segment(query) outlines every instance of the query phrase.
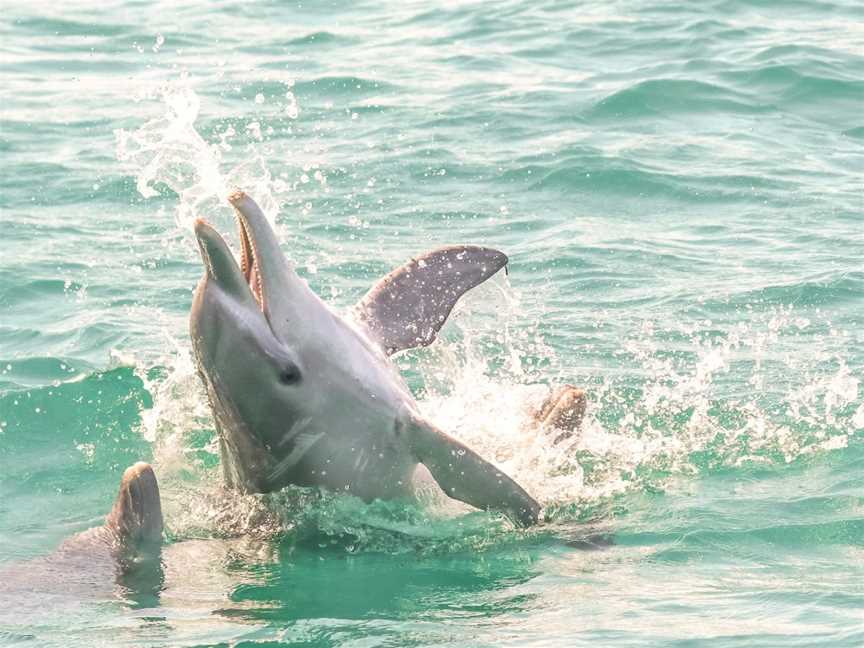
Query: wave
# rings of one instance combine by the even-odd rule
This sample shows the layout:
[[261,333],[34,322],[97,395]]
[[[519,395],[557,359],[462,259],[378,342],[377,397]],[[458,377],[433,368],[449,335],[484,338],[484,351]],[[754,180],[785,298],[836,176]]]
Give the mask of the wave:
[[319,47],[342,46],[358,43],[358,39],[345,34],[328,31],[314,31],[292,39],[287,42],[289,46],[312,47]]
[[[48,488],[70,472],[94,474],[107,483],[103,499],[109,502],[116,488],[116,481],[123,469],[136,461],[149,459],[153,452],[138,432],[142,410],[151,406],[152,401],[132,366],[97,371],[81,361],[56,358],[30,358],[25,360],[13,360],[0,363],[0,378],[6,382],[0,394],[2,425],[0,432],[0,455],[15,458],[4,465],[3,481],[9,485],[36,469],[47,477],[44,481],[33,481],[42,489]],[[20,487],[25,488],[29,479],[24,479]]]
[[849,270],[850,271],[824,273],[818,276],[798,279],[785,284],[771,284],[735,293],[725,305],[727,309],[730,304],[738,308],[742,308],[748,305],[759,304],[763,306],[793,306],[800,309],[836,309],[859,303],[864,295],[864,272]]
[[691,113],[708,114],[719,112],[752,114],[766,110],[749,96],[732,90],[723,86],[702,81],[682,79],[651,79],[636,83],[603,98],[582,114],[587,121],[635,119],[647,117],[672,116]]
[[298,80],[294,86],[296,93],[302,95],[325,96],[329,99],[350,96],[354,97],[381,94],[392,94],[400,92],[399,86],[377,79],[352,76],[320,76],[315,78]]
[[564,193],[591,193],[642,198],[663,198],[691,202],[699,204],[737,202],[744,204],[752,201],[754,191],[775,194],[781,194],[795,185],[788,181],[745,174],[704,174],[679,173],[638,166],[623,160],[609,159],[597,164],[568,164],[566,160],[544,173],[542,168],[529,168],[508,172],[537,178],[530,186],[531,191],[546,190],[550,189]]
[[[834,101],[841,99],[851,99],[859,101],[864,93],[864,84],[861,80],[828,75],[834,73],[833,66],[808,61],[795,64],[775,64],[746,69],[734,69],[723,72],[721,76],[743,90],[750,91],[764,97],[770,97],[771,104],[784,107],[827,97]],[[819,68],[823,68],[822,74],[817,74]]]
[[49,34],[53,36],[108,36],[113,37],[127,35],[132,32],[133,27],[129,25],[118,23],[79,21],[63,18],[43,16],[39,17],[28,17],[17,19],[16,26],[20,29],[31,30],[38,33]]

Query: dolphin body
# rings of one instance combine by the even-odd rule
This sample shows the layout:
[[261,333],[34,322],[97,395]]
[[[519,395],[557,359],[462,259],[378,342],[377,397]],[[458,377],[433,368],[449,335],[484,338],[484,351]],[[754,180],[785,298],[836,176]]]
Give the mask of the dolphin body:
[[329,308],[308,286],[285,257],[264,214],[250,197],[239,191],[229,197],[239,224],[242,263],[238,264],[222,236],[202,218],[195,223],[195,232],[206,271],[196,290],[190,316],[190,331],[195,358],[214,414],[224,474],[228,485],[245,492],[271,492],[291,484],[323,487],[369,500],[412,496],[421,478],[417,465],[422,464],[447,495],[481,509],[501,511],[520,526],[537,523],[541,507],[518,484],[479,455],[423,418],[412,395],[388,357],[399,350],[431,344],[459,297],[506,265],[508,257],[493,249],[475,246],[447,247],[424,254],[383,277],[344,319]]

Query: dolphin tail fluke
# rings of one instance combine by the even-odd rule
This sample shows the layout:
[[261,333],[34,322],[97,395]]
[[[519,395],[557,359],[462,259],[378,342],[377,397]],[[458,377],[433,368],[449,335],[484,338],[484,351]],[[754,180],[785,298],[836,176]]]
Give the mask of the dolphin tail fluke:
[[418,460],[425,465],[435,480],[448,496],[484,510],[495,510],[504,514],[519,526],[531,526],[539,521],[541,506],[519,484],[458,440],[453,438],[426,421],[415,421],[412,433],[412,449]]
[[125,470],[117,497],[111,511],[107,517],[105,527],[111,532],[120,563],[124,571],[128,570],[136,564],[158,557],[161,548],[163,524],[160,496],[157,480],[151,466],[144,462],[138,462]]

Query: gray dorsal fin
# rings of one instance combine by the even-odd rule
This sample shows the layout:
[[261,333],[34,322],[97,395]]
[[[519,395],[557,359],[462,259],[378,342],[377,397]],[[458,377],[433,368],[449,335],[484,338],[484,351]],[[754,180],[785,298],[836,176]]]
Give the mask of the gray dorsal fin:
[[507,264],[507,255],[494,249],[478,246],[463,245],[440,248],[424,254],[395,269],[377,283],[355,307],[355,317],[369,332],[388,355],[407,349],[431,344],[459,298],[467,291],[486,280]]

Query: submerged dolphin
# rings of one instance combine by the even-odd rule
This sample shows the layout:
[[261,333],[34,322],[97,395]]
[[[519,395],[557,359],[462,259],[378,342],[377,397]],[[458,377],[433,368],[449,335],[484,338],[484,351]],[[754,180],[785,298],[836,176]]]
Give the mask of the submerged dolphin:
[[110,555],[117,573],[127,574],[143,565],[158,562],[162,542],[163,522],[160,495],[157,481],[152,467],[144,462],[138,462],[124,470],[116,499],[102,526],[92,528],[68,539],[58,549],[55,556],[70,556],[79,552],[92,555],[92,548],[97,547]]
[[[18,604],[34,603],[33,593],[41,595],[35,603],[43,616],[50,601],[51,605],[109,596],[117,584],[140,591],[157,587],[161,577],[161,553],[163,522],[158,484],[150,464],[139,462],[125,470],[115,502],[103,525],[89,529],[67,539],[50,555],[0,569],[0,600],[6,596]],[[0,626],[8,610],[6,606],[0,606]]]
[[417,466],[422,463],[447,495],[482,509],[500,511],[522,526],[538,522],[540,507],[518,484],[479,455],[423,418],[410,392],[388,357],[399,350],[431,344],[459,297],[504,267],[508,257],[493,249],[475,246],[448,247],[427,253],[386,275],[356,306],[350,319],[339,316],[311,291],[284,256],[264,214],[251,198],[240,191],[229,197],[239,222],[241,259],[239,267],[223,237],[203,219],[196,221],[195,231],[206,271],[196,290],[190,317],[190,330],[195,357],[214,415],[227,484],[246,492],[270,492],[290,484],[322,486],[335,491],[348,492],[366,500],[407,496],[415,492]]

